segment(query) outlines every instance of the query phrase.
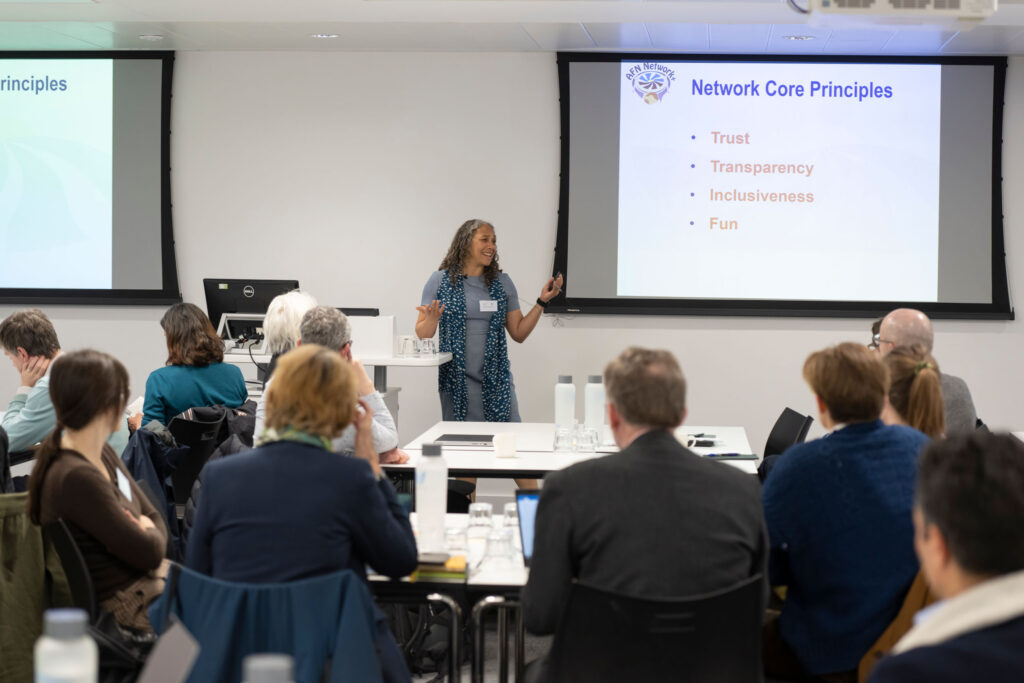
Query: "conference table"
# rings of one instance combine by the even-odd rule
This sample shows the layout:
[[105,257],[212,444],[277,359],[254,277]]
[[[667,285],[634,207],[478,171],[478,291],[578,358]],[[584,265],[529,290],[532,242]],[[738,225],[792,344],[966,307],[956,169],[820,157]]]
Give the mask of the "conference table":
[[[410,456],[408,463],[384,465],[383,469],[390,475],[412,480],[423,444],[436,442],[444,435],[482,435],[486,438],[467,444],[444,443],[442,451],[451,477],[541,479],[546,474],[586,460],[617,452],[608,427],[603,428],[599,445],[589,452],[563,452],[554,450],[555,425],[551,423],[446,422],[442,420],[402,447]],[[397,601],[423,600],[447,604],[454,620],[458,618],[458,604],[472,605],[472,619],[476,625],[472,669],[473,681],[483,680],[482,619],[486,611],[498,611],[499,681],[507,681],[507,634],[510,616],[516,616],[514,626],[517,681],[523,671],[523,633],[521,612],[518,608],[518,595],[528,576],[519,553],[511,566],[496,567],[486,562],[471,570],[465,580],[437,579],[414,581],[375,580],[371,585],[378,599]],[[753,455],[744,427],[683,425],[674,432],[683,444],[692,439],[700,440],[689,450],[756,476],[758,459]],[[513,434],[515,441],[515,452],[513,457],[499,456],[490,440],[496,434]],[[466,526],[467,515],[448,514],[445,527]],[[457,667],[452,667],[450,680],[458,680]],[[454,637],[450,648],[455,652],[458,645]]]
[[[486,557],[475,566],[469,566],[465,579],[437,578],[393,581],[375,574],[370,574],[370,587],[377,601],[403,603],[418,602],[441,603],[447,607],[451,616],[449,652],[449,681],[456,683],[460,680],[461,644],[462,605],[472,606],[470,615],[473,625],[474,642],[471,657],[471,679],[474,683],[483,680],[484,664],[484,618],[488,612],[496,611],[498,622],[498,664],[499,680],[504,683],[508,680],[508,633],[511,617],[516,618],[513,626],[516,669],[516,681],[522,680],[524,665],[524,631],[518,597],[528,578],[528,569],[523,565],[517,526],[513,531],[516,541],[511,558],[495,561]],[[468,514],[448,513],[445,517],[445,529],[468,528]],[[415,532],[417,526],[417,517],[414,511],[409,518]]]
[[[450,422],[440,421],[403,447],[410,457],[407,464],[382,466],[390,474],[411,478],[423,444],[435,442],[443,435],[493,435],[501,433],[514,434],[516,447],[514,457],[499,457],[493,445],[457,445],[445,443],[442,450],[450,476],[488,478],[541,478],[549,472],[559,470],[576,463],[618,451],[612,440],[610,430],[606,425],[599,445],[592,452],[557,452],[553,448],[555,427],[553,423],[518,423]],[[756,474],[758,461],[751,448],[744,428],[735,426],[699,426],[683,425],[674,432],[683,444],[690,438],[697,438],[702,445],[689,448],[696,454],[715,459],[749,474]]]

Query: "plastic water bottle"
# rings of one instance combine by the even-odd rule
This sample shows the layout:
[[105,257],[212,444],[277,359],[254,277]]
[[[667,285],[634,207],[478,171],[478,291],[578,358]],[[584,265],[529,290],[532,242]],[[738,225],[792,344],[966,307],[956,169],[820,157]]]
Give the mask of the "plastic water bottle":
[[598,438],[603,438],[603,430],[605,419],[605,392],[602,375],[590,375],[585,390],[585,428],[599,431]]
[[447,490],[448,470],[446,462],[442,456],[441,443],[429,443],[422,446],[421,455],[415,467],[415,489],[418,532],[417,541],[419,552],[445,552],[445,515],[447,508]]
[[575,420],[575,388],[571,375],[558,375],[558,382],[555,386],[555,411],[554,420],[556,429],[573,429]]
[[291,656],[284,654],[254,654],[246,657],[243,661],[243,683],[294,683],[293,666],[293,660]]
[[98,649],[96,643],[87,633],[88,616],[85,611],[78,609],[54,609],[45,611],[44,622],[44,633],[35,643],[34,657],[35,683],[96,683],[98,678]]

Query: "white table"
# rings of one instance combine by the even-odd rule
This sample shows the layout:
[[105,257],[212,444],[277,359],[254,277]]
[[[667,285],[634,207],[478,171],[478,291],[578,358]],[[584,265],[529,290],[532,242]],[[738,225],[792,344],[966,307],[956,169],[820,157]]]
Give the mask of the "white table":
[[[619,450],[611,444],[610,433],[607,428],[603,445],[598,448],[596,453],[553,452],[554,424],[548,423],[439,422],[402,448],[409,453],[410,461],[403,465],[386,465],[384,469],[394,473],[414,470],[423,443],[431,443],[443,434],[481,434],[512,433],[516,435],[516,458],[497,458],[493,446],[479,446],[445,445],[443,451],[451,476],[514,478],[539,478],[548,472],[562,469],[576,463]],[[684,441],[690,436],[713,435],[715,446],[690,449],[700,455],[719,457],[719,454],[752,454],[744,427],[717,427],[684,425],[676,431],[676,436]],[[722,461],[747,473],[756,474],[757,460],[737,460],[722,458]]]

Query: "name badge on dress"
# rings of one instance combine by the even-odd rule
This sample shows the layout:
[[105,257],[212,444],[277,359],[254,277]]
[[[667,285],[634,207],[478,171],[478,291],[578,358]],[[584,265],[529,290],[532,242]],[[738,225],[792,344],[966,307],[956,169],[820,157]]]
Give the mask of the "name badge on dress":
[[117,484],[119,489],[128,501],[132,501],[132,493],[129,480],[122,471],[116,469]]
[[498,308],[498,302],[495,300],[480,300],[480,312],[497,312]]

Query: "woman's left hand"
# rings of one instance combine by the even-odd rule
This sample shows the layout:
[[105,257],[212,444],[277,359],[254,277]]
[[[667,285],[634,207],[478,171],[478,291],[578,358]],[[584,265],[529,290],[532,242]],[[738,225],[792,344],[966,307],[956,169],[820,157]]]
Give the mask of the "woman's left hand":
[[560,293],[564,282],[563,276],[560,274],[555,278],[550,278],[542,290],[539,298],[546,303],[552,299]]

